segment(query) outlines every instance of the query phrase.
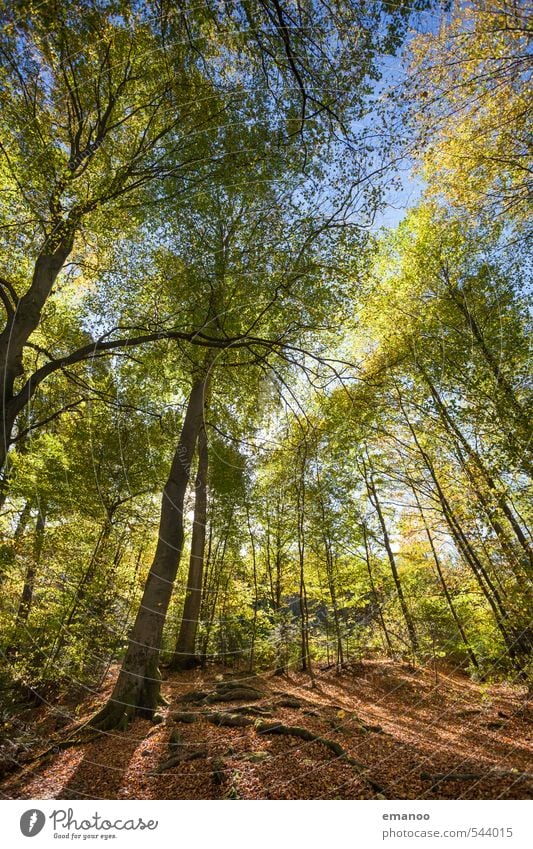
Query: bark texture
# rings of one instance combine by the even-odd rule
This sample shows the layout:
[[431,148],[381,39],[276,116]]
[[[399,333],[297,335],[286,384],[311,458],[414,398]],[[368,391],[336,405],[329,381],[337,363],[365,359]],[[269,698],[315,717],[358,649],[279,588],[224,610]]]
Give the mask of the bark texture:
[[26,400],[15,393],[15,386],[17,378],[24,374],[23,359],[24,348],[29,338],[39,325],[42,310],[57,278],[73,247],[73,232],[60,224],[54,234],[49,238],[47,246],[40,254],[35,263],[31,285],[26,293],[18,299],[13,293],[13,303],[8,311],[7,320],[0,334],[0,421],[1,425],[0,442],[0,470],[4,467],[12,436],[15,421],[20,410],[25,406]]
[[188,577],[185,601],[182,616],[174,657],[170,665],[172,669],[180,669],[189,668],[199,662],[195,654],[196,637],[198,628],[201,604],[206,533],[207,507],[208,442],[205,427],[202,422],[198,436],[198,464],[195,482],[195,503]]
[[184,540],[183,519],[184,498],[189,480],[191,465],[202,420],[206,387],[206,376],[194,382],[190,395],[178,445],[172,461],[169,477],[163,491],[160,518],[158,542],[152,565],[149,572],[139,610],[129,638],[129,643],[117,681],[109,701],[91,722],[94,726],[104,729],[126,726],[131,718],[137,714],[152,719],[160,700],[160,675],[158,667],[164,624],[173,588]]

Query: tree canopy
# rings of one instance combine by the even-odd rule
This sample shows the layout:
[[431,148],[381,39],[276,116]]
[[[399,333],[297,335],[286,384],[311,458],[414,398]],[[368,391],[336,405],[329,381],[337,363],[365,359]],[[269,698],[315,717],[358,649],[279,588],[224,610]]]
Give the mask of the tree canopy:
[[[28,694],[95,693],[114,675],[112,693],[89,720],[94,730],[126,729],[133,717],[159,717],[161,675],[212,664],[250,673],[304,671],[313,687],[318,671],[380,657],[422,668],[446,663],[478,682],[504,680],[530,686],[532,669],[531,388],[529,365],[531,259],[529,253],[531,50],[527,4],[478,0],[468,3],[248,0],[226,3],[20,1],[0,4],[0,379],[2,387],[0,600],[0,646],[7,705]],[[393,229],[376,226],[398,178],[398,158],[423,180],[420,199]],[[383,77],[390,62],[405,78],[385,93]]]

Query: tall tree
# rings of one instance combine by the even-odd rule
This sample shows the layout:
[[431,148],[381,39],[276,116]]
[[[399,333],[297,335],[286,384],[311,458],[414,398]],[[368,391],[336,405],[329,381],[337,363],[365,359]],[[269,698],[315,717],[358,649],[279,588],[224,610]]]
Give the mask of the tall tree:
[[422,161],[430,192],[443,195],[459,209],[471,215],[504,216],[507,223],[517,222],[527,228],[528,210],[531,194],[532,167],[528,128],[531,122],[531,35],[528,4],[511,0],[472,0],[468,3],[453,2],[451,14],[442,17],[434,31],[417,35],[411,46],[410,80],[407,91],[412,115],[418,155],[422,147]]

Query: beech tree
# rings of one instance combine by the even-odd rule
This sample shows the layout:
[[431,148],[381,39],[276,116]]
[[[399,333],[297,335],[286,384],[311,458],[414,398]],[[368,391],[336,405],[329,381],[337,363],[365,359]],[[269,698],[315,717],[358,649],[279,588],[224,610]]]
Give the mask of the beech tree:
[[[0,648],[6,659],[1,681],[15,700],[68,694],[74,703],[113,678],[111,695],[91,720],[94,729],[123,729],[136,716],[157,720],[162,672],[177,677],[192,665],[284,675],[297,668],[315,685],[323,668],[336,674],[371,656],[418,665],[452,663],[475,679],[530,680],[532,646],[531,424],[529,269],[522,234],[528,168],[523,144],[528,81],[523,14],[516,4],[473,3],[434,17],[430,33],[404,41],[412,3],[254,0],[224,4],[20,2],[1,5],[0,294],[4,314],[0,337],[3,410],[0,573]],[[411,60],[409,131],[420,147],[409,151],[427,180],[420,200],[393,229],[379,230],[375,217],[392,182],[390,158],[405,148],[381,117],[379,77],[387,57],[402,45]],[[499,90],[507,92],[503,120],[494,106]],[[460,144],[449,129],[457,118]]]
[[[235,163],[250,170],[275,145],[290,148],[294,135],[306,137],[298,156],[303,167],[325,141],[324,133],[343,127],[363,112],[366,81],[374,75],[379,51],[392,51],[400,42],[407,21],[403,3],[389,12],[385,3],[367,14],[358,3],[346,3],[340,18],[331,17],[326,27],[322,4],[311,3],[294,15],[280,3],[178,10],[169,5],[114,3],[103,6],[90,0],[85,3],[4,4],[1,10],[3,22],[1,48],[3,60],[2,113],[5,121],[1,153],[4,214],[0,295],[5,313],[0,339],[0,362],[3,378],[0,466],[4,465],[17,417],[50,372],[114,346],[112,341],[63,353],[31,373],[24,354],[36,344],[29,339],[39,327],[41,315],[67,262],[88,268],[87,252],[98,275],[110,220],[114,234],[127,230],[170,194],[183,194],[218,170],[229,152],[226,141],[219,147],[215,136],[223,125],[254,120],[260,108],[268,134],[256,133],[252,149],[243,150],[237,138]],[[359,180],[364,180],[368,145],[350,138],[347,150],[358,157]],[[349,95],[324,96],[324,91],[344,91],[335,84],[348,65],[355,81]],[[358,38],[352,39],[345,28],[356,21]],[[327,49],[334,41],[338,47],[335,61]]]
[[531,54],[527,4],[506,0],[502,2],[475,0],[469,4],[454,3],[449,17],[443,17],[436,31],[417,35],[412,45],[408,91],[417,143],[423,150],[422,165],[433,193],[445,195],[456,207],[476,216],[481,214],[488,220],[496,214],[527,228],[527,211],[531,190],[531,167],[527,126],[531,119],[530,90]]

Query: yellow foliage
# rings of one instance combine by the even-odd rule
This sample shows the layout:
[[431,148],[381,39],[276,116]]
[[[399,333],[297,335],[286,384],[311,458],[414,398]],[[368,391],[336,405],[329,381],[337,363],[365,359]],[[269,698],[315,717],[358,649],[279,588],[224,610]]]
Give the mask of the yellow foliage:
[[456,3],[449,19],[444,19],[437,33],[422,34],[413,39],[410,81],[414,120],[419,130],[417,142],[422,147],[423,173],[432,194],[444,196],[452,204],[472,214],[491,214],[504,212],[519,221],[526,215],[531,194],[531,157],[530,136],[532,92],[531,79],[530,26],[525,5],[508,0],[472,0],[470,4]]

